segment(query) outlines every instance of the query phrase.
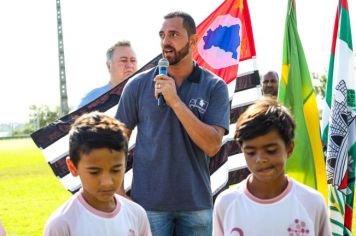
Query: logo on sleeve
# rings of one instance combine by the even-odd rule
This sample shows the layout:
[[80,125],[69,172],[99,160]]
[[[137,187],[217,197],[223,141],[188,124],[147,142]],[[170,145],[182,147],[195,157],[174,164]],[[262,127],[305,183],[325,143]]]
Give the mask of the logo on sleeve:
[[208,106],[208,102],[200,98],[196,98],[198,99],[191,99],[189,103],[189,105],[190,109],[197,108],[199,112],[199,113],[204,114],[206,111]]

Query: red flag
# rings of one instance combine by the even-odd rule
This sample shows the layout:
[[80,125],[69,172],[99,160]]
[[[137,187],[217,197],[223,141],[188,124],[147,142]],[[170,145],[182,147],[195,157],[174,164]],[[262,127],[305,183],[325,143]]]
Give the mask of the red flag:
[[252,29],[247,0],[226,0],[197,27],[197,33],[199,38],[197,46],[193,52],[193,56],[200,66],[204,67],[221,77],[228,83],[236,79],[237,75],[239,61],[243,61],[256,56]]

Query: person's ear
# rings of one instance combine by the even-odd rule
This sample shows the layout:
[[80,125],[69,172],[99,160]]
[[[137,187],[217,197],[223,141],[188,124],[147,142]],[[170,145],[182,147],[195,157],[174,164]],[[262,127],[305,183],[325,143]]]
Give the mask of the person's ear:
[[287,145],[287,157],[289,158],[293,152],[294,148],[294,141],[291,141],[289,145]]
[[198,38],[197,34],[194,34],[190,36],[190,45],[192,48],[196,46],[198,39]]
[[74,177],[77,177],[78,175],[77,169],[74,164],[70,159],[68,156],[66,159],[66,163],[68,167],[69,170]]
[[106,62],[107,67],[109,72],[111,71],[111,63],[110,62]]

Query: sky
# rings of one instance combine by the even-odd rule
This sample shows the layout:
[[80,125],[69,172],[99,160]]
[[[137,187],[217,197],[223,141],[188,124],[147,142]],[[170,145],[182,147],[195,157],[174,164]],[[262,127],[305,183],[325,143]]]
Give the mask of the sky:
[[[114,0],[61,0],[68,100],[69,106],[76,107],[82,97],[93,88],[106,84],[110,78],[105,63],[105,54],[107,49],[117,41],[124,39],[130,40],[136,52],[139,68],[161,52],[158,33],[163,21],[163,16],[171,11],[182,10],[192,15],[197,25],[224,1],[220,0],[134,0],[130,1]],[[9,1],[0,1],[0,102],[1,111],[0,123],[27,122],[30,105],[48,105],[52,108],[60,105],[56,13],[56,0],[13,0]],[[296,0],[298,28],[299,33],[305,52],[310,72],[325,74],[327,70],[330,56],[331,43],[337,4],[338,0]],[[288,0],[248,0],[257,54],[257,65],[262,75],[269,70],[276,70],[280,75],[281,67],[284,27]],[[356,1],[349,0],[350,15],[354,48],[356,44]]]

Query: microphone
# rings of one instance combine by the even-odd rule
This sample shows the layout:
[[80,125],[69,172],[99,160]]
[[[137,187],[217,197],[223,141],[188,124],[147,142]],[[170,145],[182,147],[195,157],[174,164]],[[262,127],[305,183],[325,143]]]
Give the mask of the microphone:
[[[158,65],[159,70],[159,74],[166,75],[168,75],[168,71],[169,61],[165,58],[163,58],[159,60]],[[159,93],[158,98],[158,106],[161,108],[163,108],[166,104],[164,97],[162,93]]]

